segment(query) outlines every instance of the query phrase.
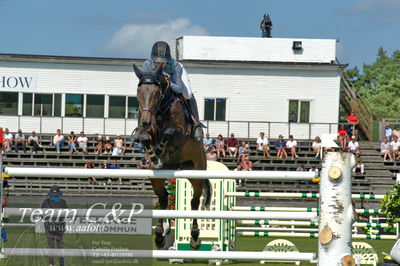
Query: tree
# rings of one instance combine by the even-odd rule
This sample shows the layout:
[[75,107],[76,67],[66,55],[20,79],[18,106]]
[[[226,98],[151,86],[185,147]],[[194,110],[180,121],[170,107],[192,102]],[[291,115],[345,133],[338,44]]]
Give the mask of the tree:
[[400,50],[394,51],[392,55],[388,56],[385,50],[381,46],[378,50],[376,61],[370,65],[364,64],[363,67],[363,73],[360,73],[357,67],[346,71],[347,79],[352,82],[360,95],[365,102],[377,116],[379,118],[400,118]]

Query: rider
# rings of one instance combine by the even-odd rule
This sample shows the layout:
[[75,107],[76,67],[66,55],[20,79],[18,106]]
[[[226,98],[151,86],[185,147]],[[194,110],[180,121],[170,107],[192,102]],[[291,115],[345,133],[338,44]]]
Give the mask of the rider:
[[186,69],[184,68],[182,64],[171,57],[170,47],[167,43],[162,41],[158,41],[153,45],[151,53],[151,60],[149,59],[144,62],[142,69],[142,71],[147,72],[154,71],[157,67],[162,66],[163,72],[167,79],[170,87],[175,93],[180,94],[185,98],[190,108],[194,121],[194,139],[200,142],[203,138],[203,133],[202,126],[200,122],[199,117],[196,100],[192,92]]

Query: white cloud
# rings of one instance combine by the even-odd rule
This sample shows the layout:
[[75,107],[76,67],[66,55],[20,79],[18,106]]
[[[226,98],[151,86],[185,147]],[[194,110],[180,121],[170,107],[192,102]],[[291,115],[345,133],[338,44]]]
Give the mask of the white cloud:
[[183,35],[208,35],[207,31],[203,28],[199,26],[192,25],[190,20],[187,18],[181,18],[156,24],[128,24],[123,26],[115,32],[111,39],[104,45],[100,49],[101,55],[120,57],[147,58],[149,57],[151,48],[154,42],[161,40],[169,42]]

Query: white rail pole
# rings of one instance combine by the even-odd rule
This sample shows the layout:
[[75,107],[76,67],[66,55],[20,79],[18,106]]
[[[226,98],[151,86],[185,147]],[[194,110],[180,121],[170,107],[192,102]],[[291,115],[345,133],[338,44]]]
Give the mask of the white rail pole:
[[117,257],[118,258],[142,258],[165,259],[219,259],[242,260],[265,260],[300,261],[313,261],[316,257],[316,253],[292,253],[260,252],[242,252],[238,251],[226,252],[204,251],[182,251],[160,250],[130,250],[88,249],[44,249],[22,248],[4,248],[4,255],[9,256],[35,256],[45,257],[49,256],[56,257],[84,257],[107,258]]
[[[230,209],[233,211],[275,211],[296,212],[317,212],[320,210],[317,208],[295,207],[274,207],[254,206],[235,206]],[[379,209],[355,209],[356,213],[361,214],[382,214],[382,211]]]
[[[287,221],[271,220],[273,221],[267,220],[239,220],[238,219],[237,224],[246,225],[277,225],[292,226],[290,225],[299,226],[308,226],[313,227],[318,226],[318,222],[308,221]],[[359,227],[380,228],[389,228],[389,224],[385,223],[375,223],[361,222],[357,222],[352,225],[352,227]],[[395,227],[397,227],[396,224]]]
[[348,265],[354,265],[354,260],[352,257],[352,224],[356,219],[356,215],[352,205],[351,194],[352,169],[355,165],[355,157],[350,153],[346,153],[328,152],[325,157],[321,173],[319,209],[319,230],[318,253],[318,266],[325,266]]
[[[256,197],[277,198],[319,198],[319,193],[288,193],[266,192],[227,192],[226,194],[225,192],[225,197]],[[385,195],[365,194],[353,194],[351,195],[352,199],[383,199]]]
[[114,178],[118,177],[125,178],[161,178],[172,179],[179,178],[202,179],[242,179],[265,180],[311,180],[316,177],[316,172],[284,171],[214,171],[192,170],[166,170],[114,169],[88,169],[66,168],[26,168],[6,167],[5,172],[11,176],[20,177],[63,177],[74,178],[105,177]]
[[[280,232],[273,232],[253,231],[241,231],[236,234],[240,236],[262,237],[286,237],[307,238],[318,238],[320,234],[316,233],[312,233]],[[394,240],[396,239],[396,235],[373,235],[357,234],[353,234],[350,238],[357,239],[364,239],[368,240],[372,239],[377,240]],[[328,265],[330,264],[326,264],[324,265]],[[323,261],[320,262],[323,263]]]
[[43,216],[47,214],[52,214],[56,217],[100,217],[110,215],[110,220],[115,213],[115,217],[122,218],[159,218],[180,219],[184,218],[195,219],[256,219],[288,219],[307,220],[316,219],[317,217],[315,213],[305,213],[271,212],[272,213],[262,212],[228,211],[221,211],[217,212],[213,211],[188,211],[166,210],[144,210],[140,212],[130,210],[128,209],[124,210],[102,209],[49,209],[27,208],[4,208],[4,214],[8,216],[19,216],[30,217],[31,215],[36,216]]
[[311,227],[305,228],[290,228],[292,227],[286,228],[281,228],[263,227],[236,227],[236,231],[248,231],[255,232],[253,231],[268,232],[318,232],[318,229],[316,228],[309,228]]

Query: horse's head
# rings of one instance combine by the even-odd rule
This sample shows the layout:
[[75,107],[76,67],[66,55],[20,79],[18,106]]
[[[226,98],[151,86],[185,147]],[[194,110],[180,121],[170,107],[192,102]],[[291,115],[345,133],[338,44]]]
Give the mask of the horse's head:
[[160,105],[165,93],[167,86],[167,82],[162,72],[162,68],[158,67],[155,71],[151,72],[144,72],[139,69],[134,63],[133,65],[134,71],[139,80],[137,91],[137,97],[139,105],[140,117],[140,122],[139,126],[142,130],[147,131],[154,130],[155,128],[157,117],[156,119],[157,114],[160,110]]

